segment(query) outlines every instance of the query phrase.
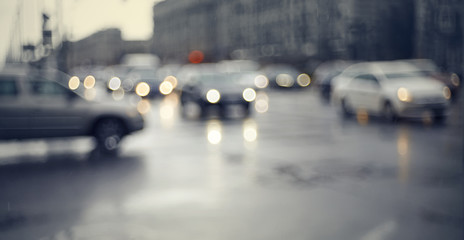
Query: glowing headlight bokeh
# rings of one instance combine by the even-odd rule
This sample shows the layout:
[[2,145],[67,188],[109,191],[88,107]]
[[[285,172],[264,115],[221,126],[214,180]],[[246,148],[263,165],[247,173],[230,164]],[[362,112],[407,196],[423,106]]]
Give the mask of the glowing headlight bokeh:
[[266,88],[268,86],[269,82],[268,78],[266,76],[262,75],[259,75],[255,77],[254,82],[255,86],[258,88]]
[[150,92],[150,86],[145,82],[141,82],[139,83],[138,83],[135,89],[136,94],[140,96],[140,97],[144,97],[148,95]]
[[310,85],[311,81],[311,79],[309,75],[304,73],[302,74],[301,74],[297,77],[297,81],[298,85],[302,87],[306,87]]
[[76,76],[72,76],[69,80],[68,85],[69,89],[74,90],[78,88],[80,84],[80,81],[78,77]]
[[254,90],[251,88],[247,88],[243,91],[242,95],[245,101],[250,102],[254,101],[256,98],[256,94],[255,90]]
[[178,81],[176,77],[172,76],[168,76],[163,80],[166,82],[172,83],[171,84],[173,89],[177,87],[178,83]]
[[449,88],[445,86],[443,89],[443,95],[447,100],[451,98],[451,92]]
[[108,88],[114,91],[115,90],[119,89],[121,85],[121,80],[117,77],[112,77],[108,83]]
[[207,122],[207,138],[209,143],[215,145],[220,143],[222,139],[222,127],[221,122],[220,122],[216,120],[212,120]]
[[94,76],[90,75],[88,76],[84,79],[84,80],[83,84],[86,89],[90,89],[94,87],[96,82],[96,80]]
[[207,101],[214,104],[215,103],[217,103],[220,99],[221,96],[220,95],[219,91],[215,89],[211,89],[207,92],[206,97]]
[[255,110],[259,113],[264,113],[268,111],[269,107],[269,98],[265,92],[258,92],[257,96],[256,97],[255,106]]
[[145,114],[149,112],[150,112],[151,106],[150,102],[148,100],[144,99],[140,100],[137,104],[137,111],[141,114]]
[[122,100],[124,98],[125,92],[123,88],[119,88],[115,90],[112,93],[112,98],[117,101]]
[[160,93],[164,94],[162,95],[167,95],[171,93],[172,92],[174,87],[173,87],[172,83],[167,81],[164,81],[160,84],[159,89]]
[[89,88],[91,89],[87,89],[84,91],[84,95],[85,99],[91,101],[89,100],[94,100],[96,97],[97,92],[96,91],[94,88]]
[[412,97],[410,93],[407,89],[402,87],[403,88],[399,88],[397,92],[397,96],[400,101],[406,102],[410,102],[412,101]]
[[276,78],[276,82],[279,86],[284,87],[292,87],[294,84],[294,80],[292,76],[288,74],[279,74]]
[[251,120],[248,120],[244,122],[243,127],[243,132],[242,132],[244,140],[247,142],[252,142],[256,141],[258,133],[257,132],[257,127],[255,122]]

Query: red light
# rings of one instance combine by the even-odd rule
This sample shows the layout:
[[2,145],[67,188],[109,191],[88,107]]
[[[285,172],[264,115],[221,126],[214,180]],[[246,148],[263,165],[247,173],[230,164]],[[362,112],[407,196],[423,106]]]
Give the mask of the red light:
[[200,63],[204,60],[204,55],[201,51],[195,50],[196,51],[192,51],[189,55],[189,60],[190,62],[195,64]]

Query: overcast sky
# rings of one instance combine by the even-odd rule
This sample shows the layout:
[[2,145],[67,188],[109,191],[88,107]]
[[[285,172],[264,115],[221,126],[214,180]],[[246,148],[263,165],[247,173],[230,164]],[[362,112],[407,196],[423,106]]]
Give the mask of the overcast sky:
[[18,29],[23,40],[34,44],[40,40],[41,30],[41,12],[45,11],[51,16],[50,25],[53,28],[61,28],[61,32],[66,32],[69,40],[79,40],[97,31],[107,28],[115,27],[120,28],[124,39],[129,40],[145,40],[151,37],[153,30],[152,8],[155,2],[159,2],[161,0],[0,0],[0,29],[1,33],[0,44],[0,63],[3,61],[10,43],[11,36],[14,29]]

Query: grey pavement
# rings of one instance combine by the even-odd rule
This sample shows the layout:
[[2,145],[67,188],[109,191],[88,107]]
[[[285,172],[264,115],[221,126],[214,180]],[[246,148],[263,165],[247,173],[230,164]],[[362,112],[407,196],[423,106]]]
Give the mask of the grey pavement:
[[338,115],[334,107],[320,100],[315,90],[297,91],[268,91],[254,114],[244,119],[236,108],[228,118],[187,119],[181,118],[178,99],[174,95],[151,101],[151,110],[146,116],[147,127],[144,131],[125,138],[119,157],[105,157],[92,150],[93,142],[87,139],[64,139],[48,141],[0,142],[0,239],[164,239],[168,240],[199,239],[205,240],[252,239],[268,240],[341,239],[381,240],[392,239],[463,239],[463,150],[462,107],[460,103],[454,104],[447,122],[441,124],[425,121],[402,120],[394,124],[388,123],[379,118],[360,116],[345,119]]

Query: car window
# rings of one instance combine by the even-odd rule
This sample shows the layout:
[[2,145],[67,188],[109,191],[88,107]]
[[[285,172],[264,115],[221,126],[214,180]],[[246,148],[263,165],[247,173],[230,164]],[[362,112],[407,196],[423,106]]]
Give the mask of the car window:
[[206,85],[217,84],[226,85],[237,84],[239,79],[242,74],[201,74],[203,75],[198,75],[193,77],[192,79],[194,82],[198,82]]
[[422,72],[418,71],[416,72],[407,72],[389,73],[385,74],[386,78],[391,79],[402,79],[407,78],[422,77],[426,75]]
[[18,94],[18,91],[15,79],[11,78],[9,79],[0,79],[0,97],[15,96]]
[[32,94],[38,96],[62,96],[66,94],[66,92],[64,88],[58,84],[54,82],[48,81],[31,81],[29,83],[31,91]]
[[374,75],[370,74],[364,74],[357,76],[358,77],[355,77],[359,79],[367,82],[378,83],[378,81],[376,77]]

